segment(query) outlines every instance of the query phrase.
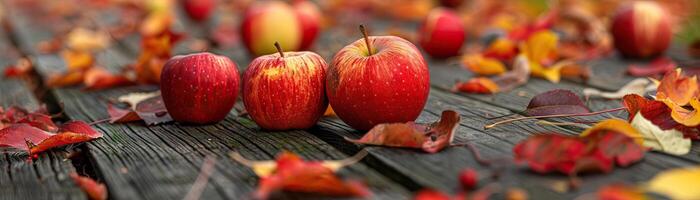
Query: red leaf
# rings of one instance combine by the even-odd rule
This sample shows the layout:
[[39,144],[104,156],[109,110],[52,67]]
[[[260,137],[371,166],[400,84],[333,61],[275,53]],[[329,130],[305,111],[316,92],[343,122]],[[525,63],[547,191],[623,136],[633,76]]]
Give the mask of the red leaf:
[[28,74],[32,69],[33,68],[30,60],[26,58],[20,58],[16,63],[16,64],[6,67],[4,71],[4,76],[7,77],[13,77],[24,76]]
[[416,194],[413,199],[416,200],[448,200],[452,199],[450,196],[442,192],[436,190],[428,189],[424,189],[416,193]]
[[429,153],[434,153],[438,152],[451,144],[456,130],[461,119],[460,115],[456,112],[451,110],[447,110],[442,112],[440,121],[430,124],[417,124],[413,122],[402,123],[380,124],[372,128],[368,133],[358,140],[346,138],[350,142],[363,144],[389,146],[392,147],[418,148]]
[[629,114],[628,121],[632,121],[637,112],[638,112],[643,108],[647,106],[647,104],[652,100],[647,100],[647,99],[639,95],[635,94],[628,94],[623,97],[623,101],[622,103],[628,112]]
[[[153,125],[173,121],[166,109],[160,94],[144,98],[132,98],[136,100],[124,99],[131,104],[131,109],[121,109],[116,107],[111,104],[107,104],[107,111],[110,116],[110,123],[123,123],[142,120],[148,125]],[[127,97],[134,94],[126,95]]]
[[466,190],[470,190],[475,188],[478,182],[478,176],[477,172],[473,169],[472,168],[468,168],[463,170],[462,170],[459,175],[459,180],[463,189]]
[[662,74],[665,74],[671,72],[675,69],[677,65],[674,61],[667,57],[660,57],[650,62],[648,65],[634,65],[636,64],[630,65],[627,69],[627,73],[633,76],[644,77]]
[[5,147],[11,147],[19,149],[28,151],[29,149],[27,141],[35,144],[40,142],[51,136],[52,134],[27,124],[14,124],[0,130],[0,146]]
[[336,175],[332,169],[325,166],[320,162],[308,162],[303,160],[296,155],[288,152],[279,154],[276,160],[276,169],[272,175],[261,177],[257,191],[255,193],[256,199],[267,199],[272,192],[279,191],[284,191],[310,193],[319,194],[328,196],[349,197],[365,197],[371,194],[369,191],[362,183],[353,181],[343,181]]
[[52,148],[64,146],[72,144],[84,142],[99,138],[103,136],[102,133],[98,132],[93,129],[86,123],[82,121],[73,121],[65,124],[61,127],[60,132],[49,137],[43,140],[34,146],[30,150],[30,154],[36,154],[48,150]]
[[555,89],[539,94],[532,98],[525,112],[530,116],[540,116],[544,115],[565,114],[574,114],[589,113],[590,111],[584,104],[580,97],[574,93],[568,90],[560,89]]
[[613,169],[614,165],[623,166],[627,166],[638,161],[643,158],[646,148],[635,142],[634,139],[623,133],[616,132],[610,129],[592,130],[585,137],[567,136],[556,134],[545,134],[532,136],[516,145],[513,151],[518,162],[526,162],[531,169],[539,173],[545,173],[556,171],[570,175],[585,171],[596,171],[609,172]]
[[51,116],[47,115],[45,110],[41,109],[33,112],[30,112],[23,108],[14,106],[5,111],[0,107],[0,129],[2,126],[2,124],[13,124],[22,123],[30,125],[46,131],[55,131],[58,129],[52,120]]
[[88,177],[81,176],[74,172],[69,175],[73,180],[87,195],[90,200],[106,200],[108,196],[108,194],[107,189],[105,185],[101,183],[98,183],[92,179]]

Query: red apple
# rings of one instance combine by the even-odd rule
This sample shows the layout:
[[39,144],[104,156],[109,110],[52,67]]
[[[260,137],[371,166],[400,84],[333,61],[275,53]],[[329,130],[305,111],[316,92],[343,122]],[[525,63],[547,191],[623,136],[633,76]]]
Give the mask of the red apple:
[[251,54],[257,56],[275,53],[277,51],[272,44],[278,41],[283,49],[290,51],[295,51],[299,49],[302,39],[302,28],[295,11],[289,4],[279,1],[263,1],[254,3],[248,7],[242,21],[241,30],[242,41]]
[[437,8],[431,11],[421,25],[419,29],[420,37],[420,45],[427,53],[433,57],[440,58],[444,58],[459,55],[460,50],[465,40],[465,28],[459,16],[449,9]]
[[283,52],[276,42],[274,45],[279,47],[279,53],[261,56],[253,60],[249,65],[243,76],[243,101],[246,109],[253,120],[262,128],[268,130],[306,129],[312,127],[324,113],[328,104],[325,93],[325,76],[327,65],[321,56],[315,53],[306,51],[300,52]]
[[205,124],[217,122],[225,118],[234,105],[239,89],[239,73],[237,69],[236,64],[226,57],[216,55],[209,53],[198,53],[182,56],[175,56],[167,61],[162,71],[160,84],[163,101],[168,112],[175,121],[198,124]]
[[293,4],[296,13],[302,30],[302,38],[299,50],[307,50],[310,48],[317,37],[320,28],[321,18],[322,17],[320,12],[318,6],[311,2],[306,0],[296,0]]
[[215,8],[216,4],[216,0],[182,0],[182,4],[188,16],[192,19],[196,21],[204,21],[209,18],[209,17],[213,12]]
[[644,58],[662,54],[668,47],[670,43],[672,34],[670,20],[667,14],[657,3],[649,1],[637,1],[627,5],[618,10],[613,19],[612,28],[612,33],[616,49],[623,55],[629,57]]
[[406,122],[415,120],[422,110],[426,102],[430,88],[428,67],[423,57],[416,47],[408,41],[399,37],[391,36],[379,36],[367,37],[365,32],[365,39],[358,40],[340,50],[335,56],[328,71],[326,90],[330,103],[338,117],[353,128],[361,130],[367,130],[380,123]]

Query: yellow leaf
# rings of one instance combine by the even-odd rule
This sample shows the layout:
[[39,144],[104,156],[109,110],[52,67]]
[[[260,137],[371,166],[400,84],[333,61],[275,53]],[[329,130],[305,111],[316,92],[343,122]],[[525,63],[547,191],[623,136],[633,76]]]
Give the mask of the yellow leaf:
[[84,51],[68,50],[64,50],[60,53],[62,57],[66,63],[67,70],[70,72],[75,71],[85,70],[91,67],[94,61],[94,59],[91,53]]
[[675,129],[663,130],[649,121],[638,111],[630,124],[643,136],[643,145],[658,151],[676,155],[683,155],[689,152],[692,144],[690,139],[684,138],[683,133]]
[[503,63],[496,59],[484,57],[479,54],[469,54],[471,55],[466,55],[462,57],[462,62],[468,69],[476,74],[485,76],[498,75],[503,73],[507,70]]
[[700,189],[698,189],[698,184],[700,180],[700,166],[696,166],[694,167],[673,169],[662,172],[658,174],[651,180],[647,184],[647,189],[650,191],[665,195],[673,199],[700,199]]
[[584,137],[594,132],[601,131],[611,131],[626,135],[627,136],[633,138],[635,142],[639,144],[643,144],[643,138],[635,128],[631,124],[624,120],[618,119],[608,119],[600,122],[596,124],[592,127],[587,129],[579,135],[582,137]]
[[94,31],[79,27],[72,30],[67,36],[67,43],[68,47],[74,50],[81,51],[91,51],[100,50],[106,48],[109,43],[109,36],[106,32],[100,31]]
[[700,101],[696,98],[690,99],[689,103],[693,110],[689,110],[680,105],[668,98],[662,100],[671,110],[671,117],[677,122],[686,126],[691,127],[695,126],[700,125],[700,113],[698,113],[698,109],[700,109]]
[[688,77],[683,75],[680,68],[673,72],[667,73],[661,80],[658,86],[657,99],[661,100],[664,99],[668,99],[678,105],[683,106],[687,105],[692,99],[696,97],[700,92],[696,76]]

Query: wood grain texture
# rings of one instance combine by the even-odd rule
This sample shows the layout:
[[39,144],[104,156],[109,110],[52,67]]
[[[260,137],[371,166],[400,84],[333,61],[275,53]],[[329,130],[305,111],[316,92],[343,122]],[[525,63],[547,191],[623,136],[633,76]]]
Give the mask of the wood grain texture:
[[[69,173],[76,171],[75,167],[71,164],[71,160],[66,157],[66,153],[60,150],[53,150],[42,154],[34,161],[30,160],[26,152],[10,148],[0,148],[0,199],[85,199],[87,198],[68,176]],[[7,78],[3,76],[0,79],[0,106],[7,108],[11,106],[17,106],[32,110],[40,108],[40,104],[25,81],[19,78]],[[20,58],[20,54],[10,41],[9,35],[6,34],[6,30],[0,28],[0,53],[0,72]]]

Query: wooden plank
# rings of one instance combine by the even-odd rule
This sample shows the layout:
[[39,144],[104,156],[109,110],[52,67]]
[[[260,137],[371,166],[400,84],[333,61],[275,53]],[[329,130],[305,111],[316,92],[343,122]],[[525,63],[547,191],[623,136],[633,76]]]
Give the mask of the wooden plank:
[[[70,160],[66,157],[66,153],[59,150],[50,151],[42,154],[33,161],[29,158],[26,152],[8,148],[0,148],[0,192],[2,195],[1,199],[86,199],[85,195],[74,183],[68,176],[68,174],[76,171]],[[35,110],[40,108],[40,103],[34,96],[31,90],[24,81],[20,79],[6,78],[3,75],[0,80],[0,106],[7,108],[11,106],[18,106],[30,110]],[[10,41],[5,29],[0,28],[0,53],[0,72],[20,58],[20,54]]]
[[[245,197],[257,186],[257,179],[250,169],[232,161],[225,156],[228,152],[235,150],[252,159],[271,159],[282,150],[289,150],[309,159],[340,159],[348,156],[305,131],[293,131],[282,133],[263,132],[251,121],[244,118],[237,118],[233,112],[224,122],[207,126],[192,126],[175,124],[147,127],[139,123],[123,124],[102,124],[95,126],[105,134],[104,138],[88,143],[90,161],[94,162],[95,170],[106,182],[112,198],[121,199],[145,198],[152,199],[168,199],[181,198],[188,191],[199,172],[199,166],[205,156],[211,154],[217,157],[216,171],[211,177],[202,199],[228,199]],[[68,118],[90,121],[106,118],[106,102],[102,99],[110,99],[131,92],[156,89],[153,87],[131,87],[95,92],[85,92],[75,88],[53,89],[58,101],[63,103]],[[366,181],[378,199],[388,199],[405,198],[408,193],[405,189],[385,178],[379,173],[361,164],[356,164],[339,172],[342,176]],[[117,68],[134,59],[123,55],[112,49],[99,54],[97,62],[109,68]],[[50,74],[52,69],[65,67],[65,63],[55,55],[43,55],[34,57],[41,75]],[[33,27],[26,27],[25,32],[38,31]],[[25,42],[30,43],[38,42],[32,38],[27,37]]]

